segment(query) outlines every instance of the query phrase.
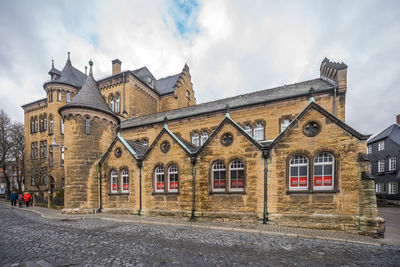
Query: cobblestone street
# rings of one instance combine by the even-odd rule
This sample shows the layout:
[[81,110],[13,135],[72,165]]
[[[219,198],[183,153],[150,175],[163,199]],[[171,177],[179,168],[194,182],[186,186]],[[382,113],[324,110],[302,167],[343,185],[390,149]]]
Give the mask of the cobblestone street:
[[325,240],[296,238],[247,233],[155,225],[108,221],[95,219],[73,220],[50,220],[43,218],[38,214],[0,205],[1,238],[0,243],[0,266],[52,266],[67,265],[90,266],[143,266],[174,265],[187,266],[191,265],[214,266],[240,266],[244,265],[275,266],[333,266],[398,266],[400,259],[400,248],[386,245],[382,246],[337,242]]

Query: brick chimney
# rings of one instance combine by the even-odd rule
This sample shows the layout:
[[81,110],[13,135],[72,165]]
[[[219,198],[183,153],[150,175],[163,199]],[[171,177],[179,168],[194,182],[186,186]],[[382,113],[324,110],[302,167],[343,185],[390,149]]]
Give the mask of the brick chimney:
[[348,66],[342,62],[342,63],[335,62],[331,62],[328,58],[325,57],[323,61],[321,62],[320,71],[320,77],[323,79],[327,79],[336,83],[339,91],[346,91],[347,87],[347,70]]
[[118,59],[116,59],[112,61],[112,75],[115,75],[121,73],[121,61]]
[[400,126],[400,115],[399,113],[396,117],[396,121],[398,125],[399,124]]

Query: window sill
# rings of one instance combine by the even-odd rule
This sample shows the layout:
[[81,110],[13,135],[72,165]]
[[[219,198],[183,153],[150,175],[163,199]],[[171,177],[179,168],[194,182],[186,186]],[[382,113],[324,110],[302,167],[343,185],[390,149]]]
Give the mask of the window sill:
[[321,194],[328,193],[338,193],[341,191],[339,190],[288,190],[287,189],[286,194],[316,194],[323,193]]
[[209,192],[209,195],[243,195],[247,193],[244,191],[217,191],[215,192]]
[[395,174],[396,172],[396,170],[389,170],[388,173],[391,174]]
[[129,191],[128,193],[123,193],[119,192],[113,193],[109,192],[108,195],[111,196],[121,196],[126,195],[126,196],[130,195]]
[[155,196],[160,195],[178,195],[181,193],[179,192],[152,192],[152,195],[157,195]]
[[380,176],[384,175],[384,172],[378,172],[377,175]]

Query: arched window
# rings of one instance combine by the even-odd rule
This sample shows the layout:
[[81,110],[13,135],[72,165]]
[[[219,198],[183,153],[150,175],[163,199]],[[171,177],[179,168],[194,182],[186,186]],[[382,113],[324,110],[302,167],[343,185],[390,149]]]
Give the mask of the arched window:
[[58,90],[57,93],[57,101],[61,101],[61,91]]
[[116,96],[115,111],[115,112],[120,113],[120,96],[118,93]]
[[252,127],[248,124],[246,124],[244,129],[247,134],[251,136],[253,136],[253,132]]
[[332,190],[334,187],[334,157],[329,153],[324,152],[317,155],[314,159],[314,189],[317,190]]
[[66,102],[69,103],[70,101],[70,92],[66,92]]
[[118,189],[118,177],[117,172],[116,170],[112,170],[110,174],[110,182],[111,188],[110,188],[112,193],[116,193]]
[[297,155],[293,157],[292,157],[290,161],[289,172],[289,189],[292,190],[301,190],[308,189],[308,160],[305,156],[301,155]]
[[129,192],[129,173],[127,169],[123,169],[121,173],[121,192],[125,193]]
[[207,131],[203,131],[201,138],[201,145],[203,145],[207,140],[208,139],[208,135]]
[[226,172],[225,165],[223,161],[216,161],[212,166],[212,190],[215,191],[225,191],[226,185]]
[[85,132],[86,134],[90,134],[90,118],[88,117],[86,118],[85,119]]
[[35,117],[35,121],[34,124],[35,122],[34,127],[36,133],[38,130],[38,119],[36,115]]
[[40,121],[39,126],[39,131],[42,131],[43,129],[43,119],[42,115],[39,115],[39,123]]
[[34,131],[34,119],[32,116],[30,119],[30,125],[31,129],[30,127],[30,132],[33,133]]
[[257,123],[257,124],[254,130],[254,136],[255,140],[260,141],[264,140],[264,125],[263,127],[262,123]]
[[44,114],[44,129],[42,130],[46,131],[47,129],[47,114]]
[[60,118],[60,133],[63,134],[64,134],[64,123],[63,118]]
[[110,95],[110,107],[113,112],[115,111],[115,106],[114,99],[113,95]]
[[155,192],[164,192],[164,168],[160,165],[156,167],[155,172]]
[[197,132],[194,132],[192,136],[192,142],[194,145],[199,146],[199,136]]
[[244,189],[244,183],[245,179],[244,170],[244,165],[242,161],[239,160],[235,160],[230,163],[229,172],[230,170],[230,191],[243,191]]
[[49,130],[49,134],[52,134],[54,130],[54,123],[53,116],[54,115],[50,114],[50,121]]
[[168,191],[171,192],[178,192],[179,184],[178,169],[176,165],[170,165],[168,169]]

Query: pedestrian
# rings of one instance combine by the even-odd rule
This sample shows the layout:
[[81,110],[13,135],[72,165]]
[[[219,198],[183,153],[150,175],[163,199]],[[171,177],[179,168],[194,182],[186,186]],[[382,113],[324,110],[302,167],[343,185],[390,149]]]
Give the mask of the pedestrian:
[[10,198],[12,207],[13,206],[16,206],[16,202],[18,197],[15,190],[10,194]]
[[30,201],[34,200],[33,199],[29,192],[26,192],[24,195],[24,200],[27,208],[28,206],[29,208]]
[[20,193],[18,196],[18,203],[20,208],[24,207],[23,206],[23,200],[24,202],[23,197],[23,193]]

